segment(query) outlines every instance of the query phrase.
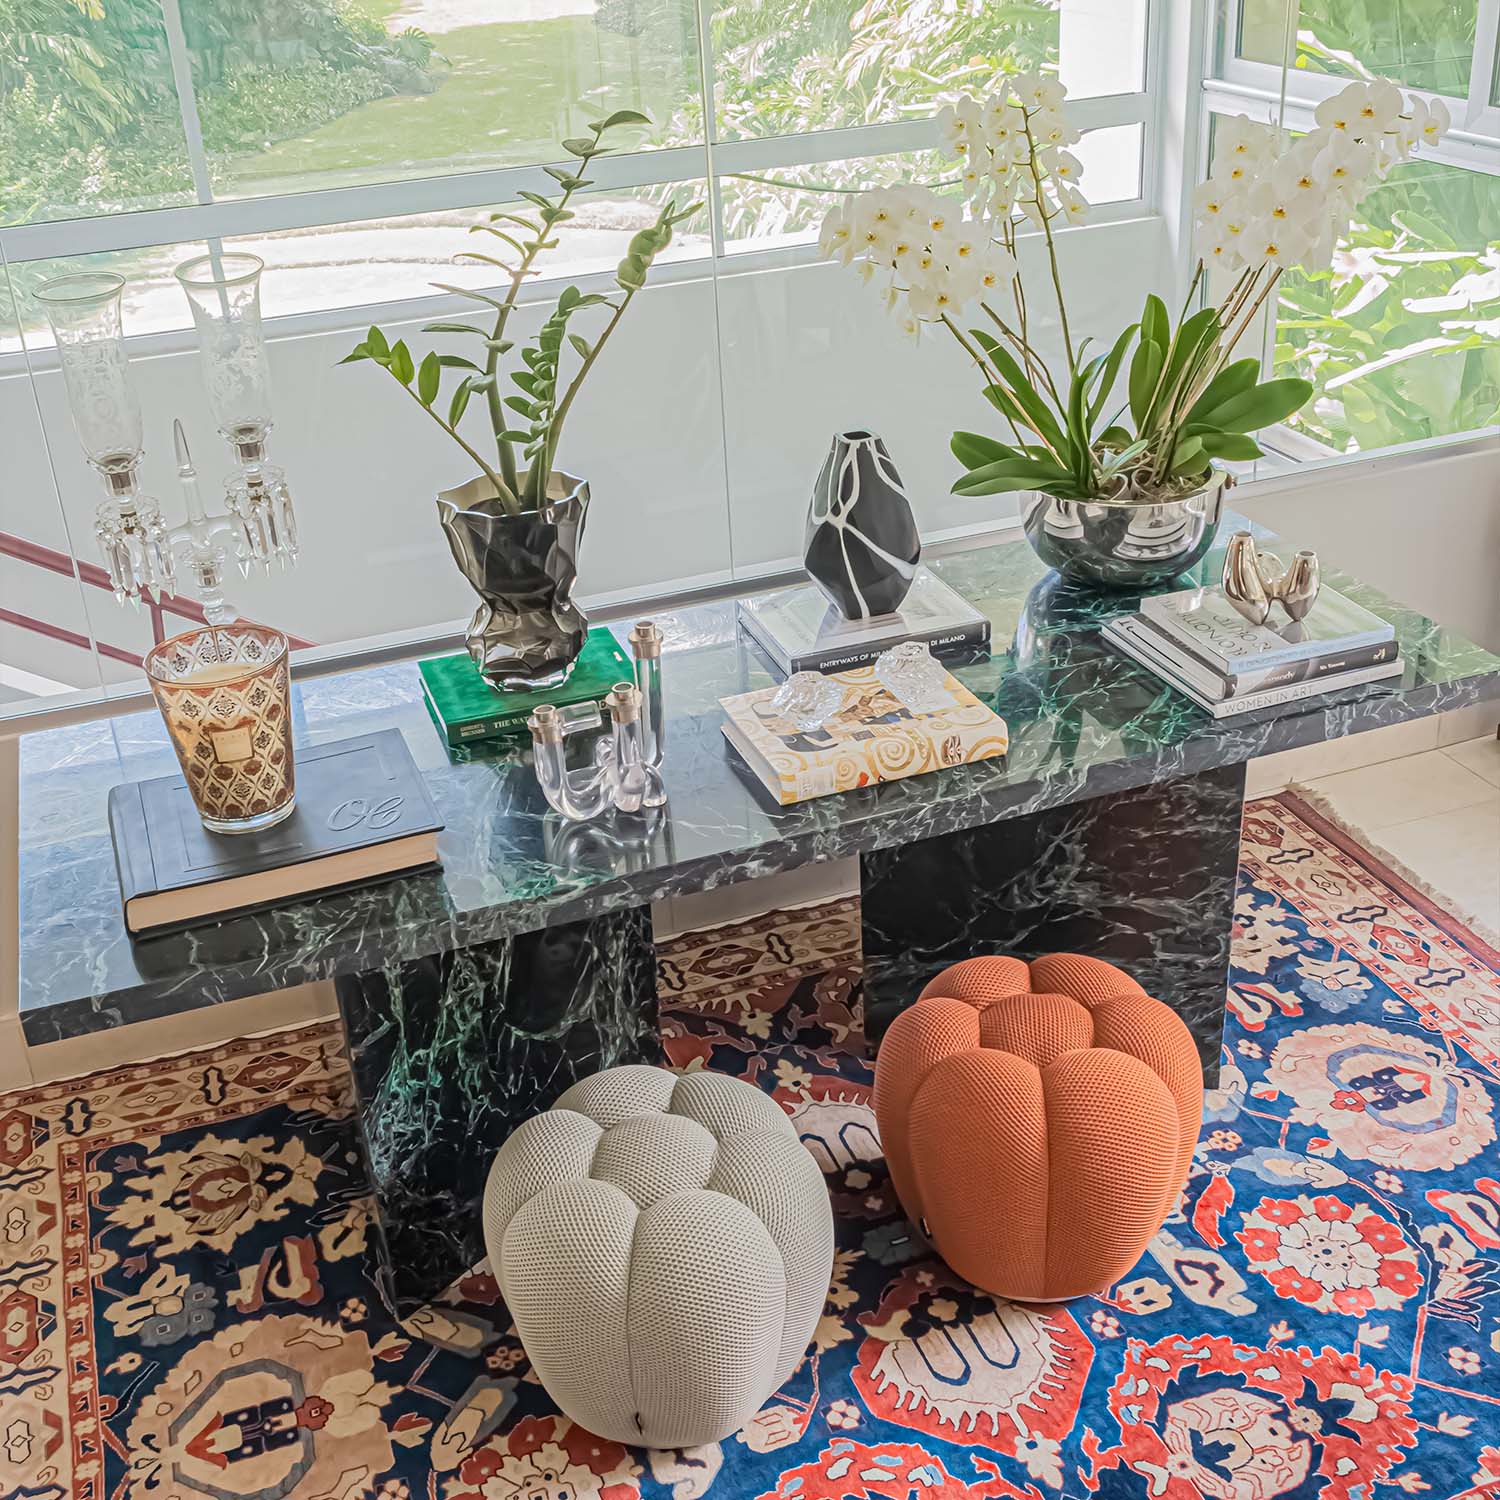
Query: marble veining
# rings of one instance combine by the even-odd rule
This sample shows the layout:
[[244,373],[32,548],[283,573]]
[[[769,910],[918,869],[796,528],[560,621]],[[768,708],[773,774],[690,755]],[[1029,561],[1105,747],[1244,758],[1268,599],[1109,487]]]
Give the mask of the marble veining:
[[1033,814],[866,854],[861,862],[861,903],[867,1033],[877,1040],[897,1012],[914,1001],[927,982],[951,962],[980,953],[1005,953],[1028,959],[1055,952],[1080,952],[1117,963],[1153,995],[1178,1010],[1198,1044],[1208,1085],[1217,1083],[1227,984],[1245,771],[1238,763],[1163,783],[1045,809]]
[[640,907],[341,978],[336,983],[357,1100],[360,1135],[377,1204],[383,1289],[390,1304],[406,1311],[433,1298],[484,1256],[480,1210],[484,1184],[494,1153],[518,1124],[551,1104],[570,1084],[599,1070],[629,1062],[661,1062],[649,909]]
[[[726,748],[716,699],[772,681],[767,662],[737,635],[730,604],[664,616],[668,809],[653,825],[580,836],[548,814],[521,748],[478,747],[451,756],[423,711],[416,665],[406,662],[297,683],[296,734],[305,743],[396,725],[404,733],[448,826],[441,840],[443,871],[132,944],[124,932],[104,808],[109,785],[175,769],[163,727],[153,713],[31,734],[21,739],[21,1014],[28,1038],[41,1042],[319,978],[360,974],[822,860],[878,851],[1232,765],[1255,756],[1500,697],[1500,659],[1332,568],[1328,580],[1396,624],[1406,665],[1401,680],[1218,722],[1099,640],[1099,624],[1136,603],[1131,596],[1093,594],[1050,575],[1020,539],[936,561],[936,570],[994,619],[993,655],[958,674],[1008,721],[1012,748],[1004,759],[779,810]],[[1194,572],[1193,582],[1216,578],[1223,556],[1217,550]]]

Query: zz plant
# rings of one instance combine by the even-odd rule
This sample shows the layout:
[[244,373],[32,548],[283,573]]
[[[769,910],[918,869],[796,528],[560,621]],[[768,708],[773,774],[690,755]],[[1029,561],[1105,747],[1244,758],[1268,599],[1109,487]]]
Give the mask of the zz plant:
[[[582,385],[635,296],[644,287],[654,259],[670,244],[676,225],[699,210],[698,202],[679,210],[672,198],[661,208],[654,223],[635,234],[615,272],[615,294],[585,293],[572,285],[565,286],[533,342],[519,344],[507,336],[508,324],[541,253],[557,246],[556,229],[576,216],[569,204],[576,193],[592,185],[584,175],[591,160],[609,152],[603,138],[618,127],[651,123],[640,111],[620,110],[588,126],[589,136],[565,139],[561,145],[578,163],[577,169],[544,166],[561,190],[553,197],[531,192],[520,193],[531,212],[498,211],[469,229],[502,241],[510,257],[465,250],[456,259],[495,267],[509,279],[503,295],[440,283],[437,289],[485,306],[494,315],[482,322],[435,321],[424,326],[425,333],[459,335],[474,341],[474,356],[429,351],[417,359],[403,339],[392,342],[376,325],[340,363],[371,361],[386,371],[479,468],[494,486],[496,498],[507,513],[517,514],[543,506],[564,423]],[[495,455],[493,462],[463,436],[459,427],[474,397],[483,397]],[[569,326],[575,315],[592,308],[610,309],[604,325],[592,341]],[[565,345],[579,360],[570,380],[562,373]],[[502,360],[514,353],[519,361],[502,370]],[[458,378],[444,394],[450,371]]]

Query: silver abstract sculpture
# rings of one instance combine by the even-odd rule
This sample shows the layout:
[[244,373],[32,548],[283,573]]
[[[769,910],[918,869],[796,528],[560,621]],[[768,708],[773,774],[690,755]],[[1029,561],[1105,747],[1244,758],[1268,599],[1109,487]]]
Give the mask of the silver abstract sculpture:
[[1312,609],[1320,589],[1320,572],[1316,552],[1300,550],[1285,569],[1279,557],[1258,551],[1251,532],[1241,531],[1233,534],[1229,541],[1225,559],[1222,583],[1223,593],[1237,612],[1253,624],[1266,625],[1275,606],[1279,605],[1293,624],[1300,624]]

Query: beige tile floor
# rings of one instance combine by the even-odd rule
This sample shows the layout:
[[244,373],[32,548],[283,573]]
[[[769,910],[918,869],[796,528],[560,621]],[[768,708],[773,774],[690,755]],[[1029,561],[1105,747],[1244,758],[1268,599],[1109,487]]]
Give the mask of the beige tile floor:
[[1295,782],[1320,798],[1340,823],[1354,831],[1364,843],[1390,855],[1457,916],[1471,918],[1492,937],[1500,936],[1500,740],[1491,735],[1424,751],[1398,759]]

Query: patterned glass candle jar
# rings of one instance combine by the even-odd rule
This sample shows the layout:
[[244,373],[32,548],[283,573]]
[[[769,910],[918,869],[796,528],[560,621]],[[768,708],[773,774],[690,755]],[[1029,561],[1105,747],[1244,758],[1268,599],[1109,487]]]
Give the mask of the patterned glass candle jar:
[[237,622],[196,628],[160,643],[147,654],[144,664],[188,786],[205,827],[216,834],[239,834],[268,828],[292,814],[295,796],[287,637],[278,630]]

